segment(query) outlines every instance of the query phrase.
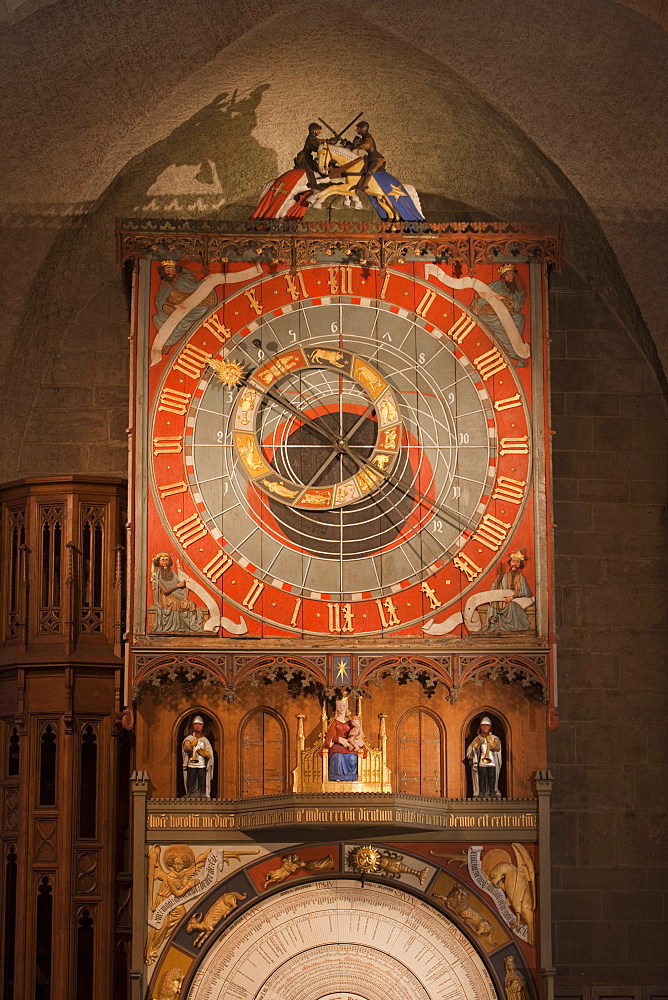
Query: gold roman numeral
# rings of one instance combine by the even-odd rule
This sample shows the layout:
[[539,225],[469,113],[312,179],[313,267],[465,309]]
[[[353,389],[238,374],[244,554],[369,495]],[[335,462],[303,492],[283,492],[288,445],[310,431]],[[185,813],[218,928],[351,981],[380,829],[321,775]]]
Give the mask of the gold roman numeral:
[[448,334],[455,343],[459,346],[476,325],[476,321],[463,312],[458,319],[448,331]]
[[472,537],[493,551],[498,550],[505,539],[507,535],[511,525],[498,519],[490,514],[485,514]]
[[518,455],[525,455],[529,453],[528,442],[528,435],[517,437],[511,437],[501,438],[500,443],[500,456],[517,454]]
[[425,318],[436,297],[437,293],[435,291],[427,289],[425,292],[415,311],[421,318]]
[[507,369],[507,364],[496,347],[474,359],[473,363],[485,381],[504,369]]
[[217,553],[203,569],[204,574],[215,584],[232,564],[232,559],[221,550]]
[[293,302],[301,297],[306,297],[307,293],[303,277],[301,271],[297,271],[295,275],[289,274],[285,275],[287,290]]
[[459,570],[465,574],[470,583],[472,581],[482,572],[481,568],[474,563],[466,554],[461,553],[453,559],[453,563]]
[[327,603],[328,615],[328,629],[330,633],[335,632],[346,632],[350,633],[354,632],[354,614],[349,603],[345,604]]
[[424,595],[428,598],[431,610],[435,610],[439,608],[441,604],[434,590],[427,582],[423,582],[420,589]]
[[519,505],[522,501],[523,497],[523,489],[527,481],[520,481],[504,476],[499,476],[492,494],[492,499],[494,499]]
[[158,487],[161,498],[184,493],[188,490],[188,484],[184,481],[180,481],[172,484],[168,484]]
[[195,513],[177,525],[171,526],[181,545],[184,549],[203,537],[207,534],[207,530],[198,514]]
[[379,293],[379,299],[383,300],[386,298],[387,290],[391,277],[390,273],[386,273]]
[[263,305],[258,300],[255,294],[255,291],[251,289],[252,290],[245,291],[244,294],[248,300],[251,307],[258,316],[262,314],[263,310]]
[[211,354],[202,350],[194,345],[187,345],[182,351],[174,365],[174,369],[179,371],[191,378],[195,379],[199,378],[204,368],[212,358]]
[[185,414],[191,398],[191,394],[174,389],[165,387],[161,390],[157,410],[165,412],[170,412],[180,416]]
[[504,399],[495,401],[494,406],[497,411],[507,410],[521,406],[521,398],[519,394],[514,394],[516,395]]
[[295,598],[295,604],[292,616],[290,620],[290,626],[294,627],[296,625],[298,617],[302,603],[302,597]]
[[375,602],[378,610],[382,628],[387,628],[392,626],[401,624],[400,620],[397,614],[397,608],[391,597],[383,599],[376,599]]
[[205,328],[222,343],[230,337],[231,333],[230,329],[224,325],[216,314],[214,314],[203,322],[202,326]]
[[178,454],[182,452],[182,435],[175,436],[157,436],[153,438],[153,455],[172,454]]
[[328,269],[329,277],[328,282],[332,294],[353,294],[353,268],[349,266],[330,266]]
[[247,609],[252,610],[259,597],[264,589],[265,584],[257,580],[254,581],[249,590],[242,603]]

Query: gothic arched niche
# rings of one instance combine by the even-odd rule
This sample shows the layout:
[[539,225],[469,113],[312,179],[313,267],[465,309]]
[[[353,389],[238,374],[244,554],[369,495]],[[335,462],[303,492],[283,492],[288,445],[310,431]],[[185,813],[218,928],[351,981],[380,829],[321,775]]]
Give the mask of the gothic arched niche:
[[261,900],[211,945],[184,996],[188,1000],[220,1000],[228,996],[244,995],[252,1000],[339,1000],[340,996],[364,1000],[430,1000],[445,996],[474,996],[479,1000],[497,1000],[497,994],[484,962],[470,941],[445,917],[428,904],[395,887],[368,881],[363,889],[357,882],[335,879],[322,884],[299,885]]
[[210,713],[198,708],[192,708],[182,717],[177,726],[175,740],[175,761],[176,775],[175,779],[176,797],[181,799],[185,794],[185,787],[183,773],[183,760],[182,745],[184,738],[192,732],[191,724],[194,717],[199,714],[204,721],[203,735],[209,740],[213,749],[214,767],[211,783],[211,798],[217,798],[218,794],[220,769],[222,765],[222,749],[221,728],[216,720]]
[[469,745],[478,733],[481,720],[485,716],[489,718],[492,724],[492,732],[499,737],[501,743],[502,763],[499,776],[499,790],[502,797],[507,799],[510,787],[509,774],[510,761],[509,740],[509,727],[506,721],[498,714],[491,710],[485,708],[477,710],[465,725],[463,735],[464,746],[462,759],[466,770],[465,780],[466,798],[473,797],[473,787],[471,769],[466,762],[466,751]]

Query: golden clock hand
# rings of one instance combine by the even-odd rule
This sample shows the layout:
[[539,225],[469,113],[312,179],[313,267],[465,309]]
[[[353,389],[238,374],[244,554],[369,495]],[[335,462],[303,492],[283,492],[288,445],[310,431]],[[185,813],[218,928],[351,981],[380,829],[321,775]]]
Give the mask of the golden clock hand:
[[347,455],[361,468],[371,468],[374,474],[379,476],[391,485],[399,489],[416,501],[429,507],[432,511],[437,512],[453,527],[459,530],[468,525],[470,519],[462,519],[457,512],[445,508],[436,502],[425,497],[413,488],[394,478],[388,473],[378,469],[357,455],[344,441],[340,446],[343,453]]

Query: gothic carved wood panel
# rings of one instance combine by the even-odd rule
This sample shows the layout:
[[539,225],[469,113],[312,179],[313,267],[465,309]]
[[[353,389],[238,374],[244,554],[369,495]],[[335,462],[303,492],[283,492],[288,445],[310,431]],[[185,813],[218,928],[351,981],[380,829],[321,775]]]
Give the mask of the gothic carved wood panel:
[[241,798],[279,794],[286,791],[286,732],[283,720],[269,711],[258,709],[249,716],[242,725],[240,737],[240,756]]
[[406,713],[399,722],[397,730],[397,774],[399,791],[436,797],[444,795],[443,780],[443,748],[444,744],[442,726],[433,714],[423,709],[415,708]]

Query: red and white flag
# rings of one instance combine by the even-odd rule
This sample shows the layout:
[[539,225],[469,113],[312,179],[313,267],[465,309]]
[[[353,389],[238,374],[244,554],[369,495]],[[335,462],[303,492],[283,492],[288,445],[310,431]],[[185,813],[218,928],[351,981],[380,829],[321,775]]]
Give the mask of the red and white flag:
[[267,185],[256,208],[251,215],[252,219],[291,218],[300,219],[304,216],[308,207],[306,199],[310,193],[306,181],[306,172],[302,169],[294,169],[284,173]]

